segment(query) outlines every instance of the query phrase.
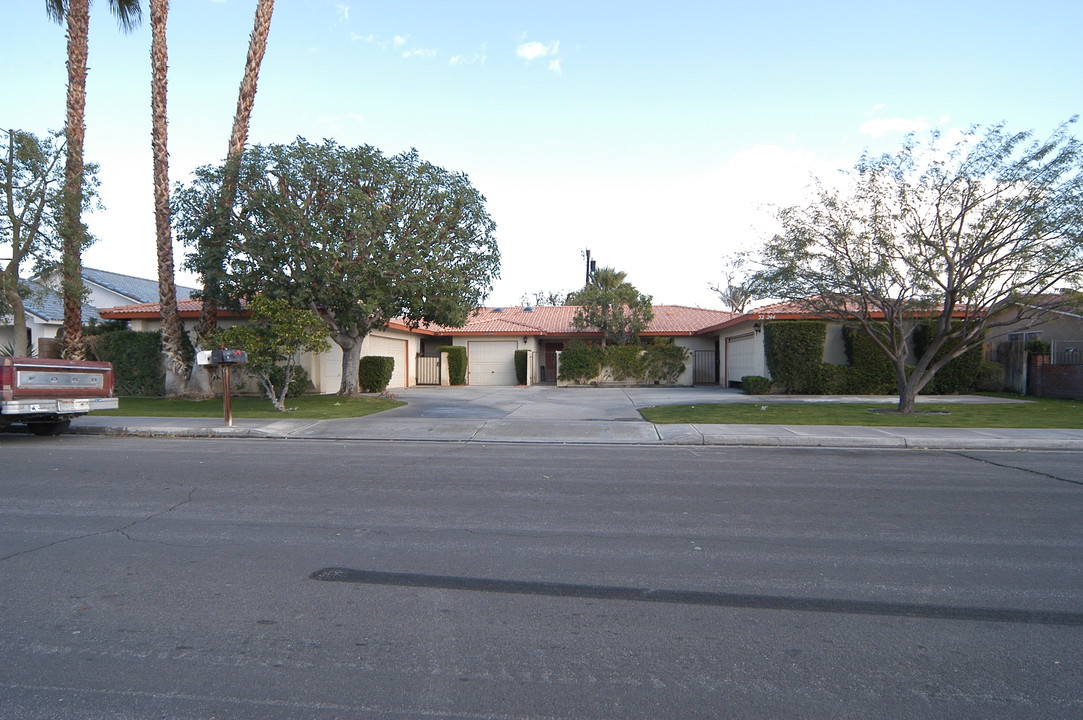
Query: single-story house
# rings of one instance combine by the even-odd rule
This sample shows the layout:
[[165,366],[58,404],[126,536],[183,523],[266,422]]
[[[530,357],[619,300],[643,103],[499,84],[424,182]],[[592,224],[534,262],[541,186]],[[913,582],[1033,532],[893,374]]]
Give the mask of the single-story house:
[[[426,357],[437,356],[440,347],[452,345],[466,346],[468,359],[468,384],[478,386],[511,386],[517,383],[514,364],[515,351],[522,349],[531,350],[530,382],[555,382],[557,369],[557,354],[570,340],[598,338],[600,333],[578,331],[571,322],[578,309],[573,306],[489,307],[476,309],[462,328],[428,324],[413,328],[403,321],[392,321],[386,329],[371,333],[364,341],[361,354],[389,356],[395,359],[395,369],[389,388],[401,388],[424,384],[440,384],[440,379],[430,374]],[[717,383],[716,340],[702,335],[702,330],[732,318],[736,314],[725,311],[667,305],[654,305],[654,319],[642,336],[672,338],[675,343],[688,349],[692,360],[677,384]],[[302,357],[302,363],[318,392],[336,392],[340,385],[342,352],[333,342],[328,352]],[[109,320],[127,320],[132,330],[157,330],[160,326],[160,314],[157,301],[100,310],[101,318]],[[197,299],[178,302],[179,312],[187,330],[192,331],[200,313],[201,304]],[[243,321],[243,313],[221,316],[223,326]]]

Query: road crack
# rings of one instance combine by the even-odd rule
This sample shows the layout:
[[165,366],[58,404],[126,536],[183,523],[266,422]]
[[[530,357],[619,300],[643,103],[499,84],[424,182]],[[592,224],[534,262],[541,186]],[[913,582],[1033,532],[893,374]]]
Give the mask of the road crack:
[[1083,481],[1075,480],[1028,468],[1006,463],[996,462],[990,459],[971,455],[961,451],[951,451],[951,454],[971,460],[992,465],[1001,468],[1015,470],[1032,474],[1045,478],[1051,479],[1056,481],[1083,486]]
[[193,487],[185,499],[164,510],[152,514],[144,518],[135,520],[123,526],[60,539],[40,546],[20,551],[0,558],[0,563],[14,558],[48,549],[63,544],[100,536],[117,533],[130,541],[137,541],[127,533],[135,526],[152,521],[173,512],[179,508],[190,503],[198,488]]

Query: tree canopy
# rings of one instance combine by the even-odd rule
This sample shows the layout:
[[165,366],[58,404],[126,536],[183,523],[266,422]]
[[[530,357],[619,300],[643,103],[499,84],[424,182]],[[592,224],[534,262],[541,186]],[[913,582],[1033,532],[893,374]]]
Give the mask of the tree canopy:
[[[242,155],[224,262],[224,286],[234,299],[268,296],[288,299],[295,306],[316,311],[343,352],[342,395],[357,395],[361,344],[366,336],[398,317],[411,324],[427,322],[459,326],[488,293],[499,271],[499,253],[484,198],[462,173],[450,172],[424,161],[415,150],[389,157],[367,144],[349,149],[329,140],[317,145],[301,138],[288,145],[254,146]],[[187,264],[198,271],[205,258],[199,253],[213,233],[223,167],[201,167],[195,181],[174,194],[179,235],[197,246]]]
[[[1010,321],[1037,317],[1057,308],[1058,289],[1079,286],[1083,273],[1083,144],[1069,133],[1075,117],[1042,140],[1030,132],[1009,133],[1003,124],[972,128],[953,141],[935,132],[926,144],[911,136],[897,153],[862,157],[840,185],[818,184],[809,204],[784,208],[779,215],[783,230],[764,245],[752,282],[758,296],[800,301],[810,310],[858,324],[894,363],[902,411],[912,411],[915,396],[945,364],[981,343],[987,334]],[[912,334],[919,323],[932,323],[936,329],[922,353],[913,356]],[[1007,309],[1020,312],[1009,321]]]
[[573,320],[573,325],[580,330],[596,329],[602,333],[602,344],[624,345],[634,343],[653,319],[652,300],[651,296],[641,294],[635,287],[626,281],[626,273],[606,266],[595,270],[591,273],[589,282],[581,290],[569,295],[565,304],[580,306]]

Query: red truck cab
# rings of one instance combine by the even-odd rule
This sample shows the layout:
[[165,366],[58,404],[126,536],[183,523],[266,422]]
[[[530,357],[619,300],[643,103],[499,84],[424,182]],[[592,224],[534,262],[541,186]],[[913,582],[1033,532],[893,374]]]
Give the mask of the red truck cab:
[[12,425],[24,425],[32,432],[39,435],[57,435],[67,430],[72,418],[100,409],[117,409],[118,401],[113,395],[114,381],[112,365],[108,362],[80,361],[18,357],[0,357],[0,429],[5,429]]

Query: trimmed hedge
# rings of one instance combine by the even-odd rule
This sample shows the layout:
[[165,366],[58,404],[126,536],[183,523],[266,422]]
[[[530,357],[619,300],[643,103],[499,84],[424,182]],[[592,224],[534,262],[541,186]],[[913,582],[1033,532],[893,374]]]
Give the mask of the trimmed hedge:
[[[161,332],[118,329],[88,335],[88,359],[111,362],[114,367],[115,394],[119,396],[160,397],[164,395],[164,371],[162,363]],[[195,354],[188,337],[184,334],[183,339],[187,361],[191,362]]]
[[[948,363],[940,369],[922,391],[923,394],[955,394],[972,392],[977,384],[983,356],[982,346],[979,344]],[[935,335],[936,327],[930,323],[924,323],[915,328],[914,339],[915,356],[919,357],[923,354]],[[946,354],[951,348],[946,345],[934,355],[934,360]]]
[[823,394],[825,381],[822,361],[826,336],[826,321],[774,321],[765,323],[764,332],[765,357],[772,380],[781,385],[787,394]]
[[514,359],[517,382],[520,385],[525,385],[527,382],[527,370],[529,351],[525,349],[519,349],[515,351]]
[[897,391],[897,380],[894,365],[891,360],[862,328],[855,326],[844,326],[843,337],[849,367],[845,374],[845,379],[839,391],[851,394],[891,394]]
[[364,356],[360,359],[359,370],[359,381],[363,392],[383,392],[390,382],[394,368],[394,358],[385,356]]
[[467,372],[467,348],[464,346],[453,346],[442,346],[437,350],[442,353],[447,353],[448,357],[448,372],[451,385],[465,385]]
[[685,370],[689,354],[689,349],[677,345],[671,340],[657,340],[645,348],[642,358],[645,379],[650,380],[663,384],[674,384]]
[[747,394],[754,395],[760,395],[769,394],[772,386],[772,381],[765,377],[750,375],[741,377],[741,387]]

